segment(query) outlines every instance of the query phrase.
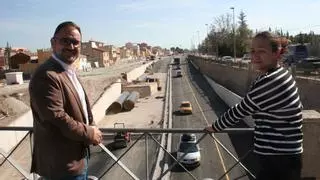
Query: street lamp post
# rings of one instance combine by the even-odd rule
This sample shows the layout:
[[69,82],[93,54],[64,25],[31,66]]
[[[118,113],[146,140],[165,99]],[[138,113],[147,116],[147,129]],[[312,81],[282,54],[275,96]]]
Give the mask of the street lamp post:
[[234,52],[234,62],[236,62],[236,41],[235,26],[235,13],[234,12],[235,8],[233,7],[229,8],[233,10],[233,39],[234,43],[233,41],[234,48],[233,46]]
[[208,48],[209,45],[208,40],[209,42],[208,31],[208,24],[204,24],[206,25],[207,35],[206,46],[207,52],[205,53],[209,54],[209,46]]
[[198,39],[198,49],[197,47],[198,51],[198,54],[200,54],[199,48],[200,46],[200,38],[199,31],[197,31]]

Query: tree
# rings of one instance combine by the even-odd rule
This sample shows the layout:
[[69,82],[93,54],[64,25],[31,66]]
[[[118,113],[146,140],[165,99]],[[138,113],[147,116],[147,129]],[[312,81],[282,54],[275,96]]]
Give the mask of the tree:
[[7,66],[10,70],[11,68],[10,58],[11,56],[11,50],[12,52],[11,45],[10,47],[8,41],[4,52],[5,58],[5,66]]
[[289,33],[287,30],[286,34],[286,38],[289,39],[290,38]]
[[239,26],[238,30],[239,34],[237,38],[237,51],[236,51],[238,56],[242,56],[244,54],[248,51],[249,42],[251,35],[252,37],[252,32],[248,27],[246,19],[246,16],[243,11],[241,11],[239,17]]

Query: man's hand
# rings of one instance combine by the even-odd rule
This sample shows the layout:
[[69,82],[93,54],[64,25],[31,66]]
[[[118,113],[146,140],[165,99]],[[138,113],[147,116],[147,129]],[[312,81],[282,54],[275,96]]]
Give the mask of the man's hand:
[[211,125],[206,127],[205,128],[204,130],[210,133],[212,133],[216,132],[212,127]]
[[91,143],[94,145],[97,145],[101,143],[102,141],[102,132],[95,126],[90,126],[93,128],[93,132],[94,134],[93,139]]

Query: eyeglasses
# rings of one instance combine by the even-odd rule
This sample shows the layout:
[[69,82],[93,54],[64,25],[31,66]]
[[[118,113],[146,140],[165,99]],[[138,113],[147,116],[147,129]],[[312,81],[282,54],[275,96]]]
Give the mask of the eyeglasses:
[[76,47],[80,46],[80,44],[81,42],[75,39],[69,38],[62,38],[54,37],[54,39],[59,40],[59,42],[61,45],[68,46],[72,44],[75,48]]

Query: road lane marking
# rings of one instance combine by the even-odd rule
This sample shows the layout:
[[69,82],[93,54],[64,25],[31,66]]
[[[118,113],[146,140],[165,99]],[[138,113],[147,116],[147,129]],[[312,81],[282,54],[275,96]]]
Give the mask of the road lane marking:
[[[196,103],[198,106],[205,121],[206,121],[207,125],[210,125],[211,123],[210,124],[204,114],[203,110],[200,105],[191,86],[189,80],[184,76],[183,76],[186,81],[187,81],[188,85],[190,88],[192,92],[192,94],[196,102]],[[226,175],[226,179],[229,180],[230,180],[229,176],[226,169],[225,163],[224,163],[222,155],[218,145],[216,141],[213,142],[215,142],[215,146],[216,146],[220,161],[222,165],[224,172]],[[213,137],[216,138],[214,134],[212,132]]]

